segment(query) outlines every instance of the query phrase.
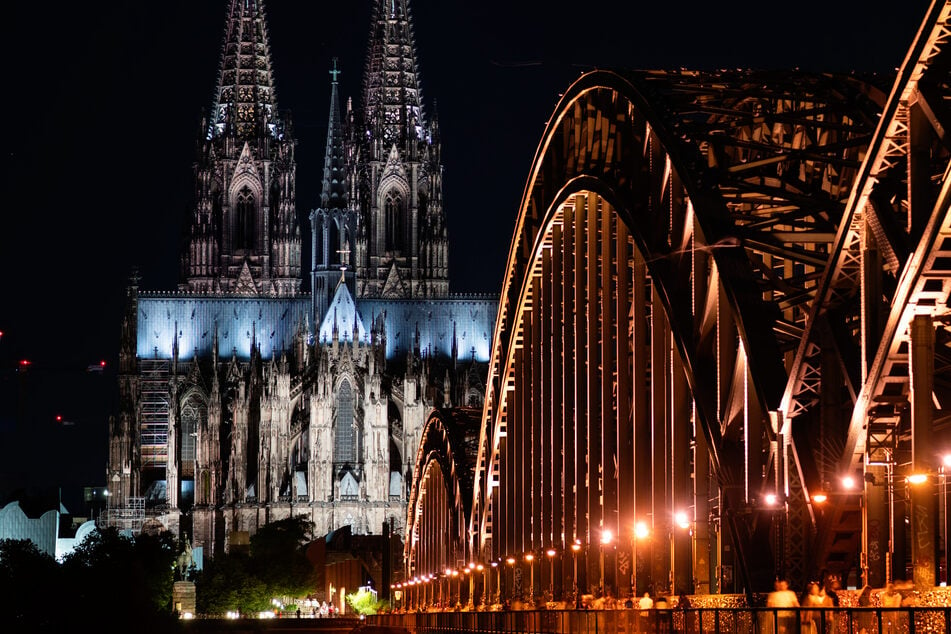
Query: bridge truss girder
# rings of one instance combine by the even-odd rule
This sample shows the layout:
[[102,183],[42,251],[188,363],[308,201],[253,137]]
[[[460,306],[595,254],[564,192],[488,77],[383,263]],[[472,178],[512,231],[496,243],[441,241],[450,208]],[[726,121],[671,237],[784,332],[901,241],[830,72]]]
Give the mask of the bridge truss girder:
[[[594,578],[614,592],[629,591],[633,557],[655,588],[694,589],[690,574],[701,572],[698,590],[721,590],[724,552],[735,552],[736,575],[744,588],[765,588],[774,575],[802,569],[815,524],[802,501],[800,470],[786,468],[794,451],[788,423],[778,410],[787,380],[787,364],[799,340],[863,151],[874,127],[881,91],[854,79],[800,74],[778,77],[755,73],[594,73],[582,76],[563,97],[541,143],[524,196],[503,289],[477,464],[472,532],[486,558],[551,548],[566,553],[576,538],[587,546],[577,580]],[[630,538],[634,522],[649,517],[653,536],[648,556]],[[687,538],[675,528],[673,514],[683,508],[692,514]],[[767,493],[778,493],[787,512],[779,514],[764,503]],[[610,547],[598,546],[604,529],[622,538]],[[574,587],[573,567],[563,566],[560,575],[566,588]]]
[[[841,573],[861,567],[875,586],[896,575],[881,564],[897,549],[907,512],[894,513],[897,480],[916,469],[931,472],[930,487],[909,495],[913,523],[934,512],[934,479],[940,472],[930,446],[948,422],[951,271],[951,194],[948,190],[948,71],[949,3],[933,4],[890,93],[872,77],[746,72],[592,72],[584,75],[566,91],[547,126],[526,184],[506,269],[475,460],[465,552],[531,584],[530,596],[538,596],[548,578],[556,595],[599,587],[620,594],[633,590],[731,591],[728,569],[747,593],[768,589],[775,574],[799,585],[825,567]],[[865,490],[820,506],[815,494],[849,471],[865,477]],[[913,540],[934,579],[936,528],[923,527]],[[648,542],[633,537],[637,521],[651,527]],[[679,509],[688,511],[687,533],[673,519]]]
[[447,410],[436,410],[431,413],[423,429],[414,464],[412,483],[409,498],[404,558],[405,568],[402,584],[415,602],[448,604],[459,601],[463,589],[457,580],[452,580],[452,570],[458,577],[473,558],[466,535],[471,510],[473,461],[480,411],[470,408],[458,408]]

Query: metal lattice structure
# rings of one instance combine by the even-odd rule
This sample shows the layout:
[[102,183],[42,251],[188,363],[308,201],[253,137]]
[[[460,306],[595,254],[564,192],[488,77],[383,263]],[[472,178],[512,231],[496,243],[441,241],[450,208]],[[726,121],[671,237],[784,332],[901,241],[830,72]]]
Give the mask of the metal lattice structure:
[[[414,585],[431,581],[430,575],[445,575],[445,571],[455,569],[458,573],[468,563],[470,555],[464,536],[466,532],[472,494],[473,457],[479,426],[479,410],[473,407],[433,411],[424,428],[414,464],[414,474],[409,499],[404,559],[406,563],[405,583]],[[459,594],[448,579],[431,592],[434,599],[445,606],[459,599]]]
[[[790,435],[778,408],[785,381],[785,357],[795,349],[865,148],[876,123],[876,88],[850,77],[746,72],[594,72],[581,77],[563,97],[538,152],[516,232],[499,317],[480,464],[493,465],[478,475],[474,521],[481,537],[503,552],[567,547],[574,538],[597,548],[603,531],[625,536],[642,516],[665,539],[654,540],[646,566],[656,587],[689,582],[671,577],[681,537],[672,525],[675,511],[690,509],[696,537],[709,542],[721,520],[743,570],[749,557],[770,561],[769,536],[776,529],[775,510],[765,508],[766,493],[790,493],[784,465]],[[554,463],[534,450],[549,426],[564,432],[552,451],[565,457],[554,473],[535,474],[533,462]],[[512,469],[529,471],[542,491],[526,486],[521,500],[510,500]],[[539,524],[524,509],[548,517],[545,499],[559,515]],[[603,565],[588,556],[588,577],[601,578]],[[623,574],[606,583],[612,590],[630,591]],[[519,521],[496,521],[512,508],[523,510]],[[556,472],[574,473],[562,488]],[[606,554],[610,570],[617,545]],[[708,569],[705,582],[719,585]]]
[[[718,592],[767,590],[777,574],[798,586],[824,571],[876,585],[904,576],[903,562],[914,561],[917,586],[935,585],[940,554],[936,484],[945,477],[935,455],[947,420],[951,265],[947,137],[949,4],[937,2],[930,9],[897,77],[742,71],[596,71],[582,75],[563,95],[539,144],[519,210],[497,320],[477,457],[468,541],[469,556],[499,563],[545,553],[555,595],[600,589],[621,597],[634,591]],[[852,475],[865,489],[835,491],[841,475]],[[904,477],[916,472],[931,484],[906,488]],[[647,527],[646,539],[633,536],[637,522]]]

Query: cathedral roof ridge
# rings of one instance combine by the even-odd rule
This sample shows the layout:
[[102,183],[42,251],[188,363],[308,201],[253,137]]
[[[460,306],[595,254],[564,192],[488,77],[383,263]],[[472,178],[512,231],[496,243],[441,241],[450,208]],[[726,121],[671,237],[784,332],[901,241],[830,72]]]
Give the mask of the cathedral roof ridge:
[[502,296],[498,293],[461,292],[456,293],[450,293],[448,296],[449,299],[459,299],[482,300],[497,300]]
[[222,291],[218,292],[210,292],[202,290],[140,290],[137,294],[138,298],[151,299],[157,298],[180,299],[207,299],[243,301],[252,300],[275,300],[290,301],[309,299],[312,294],[306,291],[300,291],[292,295],[273,296],[269,295],[235,295],[231,293]]

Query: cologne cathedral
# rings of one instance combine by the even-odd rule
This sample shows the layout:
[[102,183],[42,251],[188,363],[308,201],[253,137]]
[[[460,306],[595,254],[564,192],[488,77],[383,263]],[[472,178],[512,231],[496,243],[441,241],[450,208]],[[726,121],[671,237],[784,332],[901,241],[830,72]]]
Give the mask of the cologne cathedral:
[[[290,118],[278,105],[263,0],[230,0],[216,89],[198,142],[194,192],[181,253],[181,278],[175,290],[147,291],[130,281],[120,347],[120,411],[110,424],[107,482],[112,499],[106,522],[173,531],[213,555],[243,541],[265,523],[297,515],[314,521],[316,536],[346,527],[355,534],[402,533],[406,521],[407,495],[423,426],[434,407],[481,408],[498,298],[450,294],[447,222],[442,203],[442,167],[438,124],[423,108],[409,0],[374,0],[360,106],[348,98],[342,111],[335,65],[331,73],[327,136],[319,201],[308,201],[312,255],[309,271],[301,260],[303,239],[295,196],[295,138]],[[317,165],[301,171],[321,175]]]

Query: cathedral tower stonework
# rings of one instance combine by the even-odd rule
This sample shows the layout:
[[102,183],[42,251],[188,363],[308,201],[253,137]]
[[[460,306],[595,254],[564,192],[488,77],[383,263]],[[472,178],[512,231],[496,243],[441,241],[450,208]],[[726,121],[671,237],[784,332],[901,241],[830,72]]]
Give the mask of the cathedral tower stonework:
[[[186,535],[208,556],[227,550],[237,537],[251,534],[268,522],[301,515],[313,521],[318,535],[346,527],[356,534],[380,534],[385,524],[401,535],[405,521],[408,486],[423,424],[434,407],[481,405],[498,298],[449,294],[447,221],[442,205],[442,172],[438,126],[426,116],[422,103],[408,0],[374,1],[361,107],[341,114],[337,64],[331,65],[330,102],[323,171],[307,165],[301,173],[321,175],[321,195],[310,215],[311,270],[301,271],[301,231],[297,221],[295,142],[289,115],[279,111],[263,0],[229,1],[219,75],[211,109],[202,125],[195,168],[195,201],[188,217],[179,285],[175,291],[144,291],[136,278],[129,283],[120,352],[120,410],[110,430],[108,477],[111,505],[100,522],[137,530],[160,526]],[[312,292],[301,289],[306,274]]]

